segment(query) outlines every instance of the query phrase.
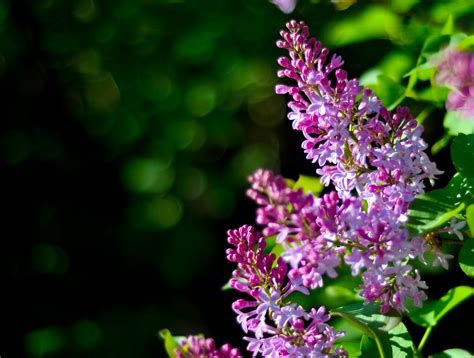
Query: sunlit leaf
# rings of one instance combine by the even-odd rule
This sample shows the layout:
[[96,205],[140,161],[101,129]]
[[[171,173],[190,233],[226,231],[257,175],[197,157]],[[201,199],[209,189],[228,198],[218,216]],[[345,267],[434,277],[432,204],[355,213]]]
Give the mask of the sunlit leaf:
[[321,193],[321,192],[324,188],[323,183],[322,185],[319,177],[314,177],[302,175],[301,174],[293,187],[293,190],[297,190],[297,189],[301,188],[306,194],[311,193],[314,195],[317,195]]
[[[465,240],[464,244],[459,253],[458,259],[460,267],[467,276],[474,278],[474,239],[470,239],[466,241]],[[472,205],[470,207],[474,208]]]
[[391,343],[392,350],[392,354],[394,358],[409,358],[414,357],[414,351],[415,349],[413,344],[412,339],[406,327],[403,323],[401,323],[389,331],[389,339]]
[[400,17],[384,7],[374,6],[369,6],[358,14],[341,18],[339,21],[329,24],[324,36],[329,44],[333,46],[341,46],[364,41],[371,39],[390,37],[398,37],[400,33],[401,23]]
[[446,189],[449,189],[451,193],[449,196],[451,200],[454,200],[453,204],[458,206],[461,202],[465,202],[467,206],[468,205],[472,204],[474,199],[473,195],[474,191],[474,184],[469,182],[466,178],[464,178],[457,172],[452,178],[446,187]]
[[473,51],[474,49],[474,35],[472,35],[465,38],[458,43],[457,47],[459,50],[468,51]]
[[466,217],[468,226],[470,230],[471,236],[472,237],[474,237],[474,205],[470,205],[466,210]]
[[455,216],[464,210],[466,205],[464,203],[456,204],[456,200],[453,193],[448,189],[437,189],[417,197],[410,206],[408,213],[410,219],[409,223],[409,227],[411,231],[419,234],[432,231],[440,227],[450,221]]
[[159,331],[159,336],[164,340],[165,348],[167,353],[170,358],[177,358],[177,356],[175,352],[175,350],[180,348],[180,346],[178,342],[178,337],[173,337],[173,336],[169,330],[170,329],[163,329]]
[[440,34],[442,35],[433,35],[427,38],[427,39],[423,45],[422,49],[421,54],[426,56],[426,55],[439,52],[442,48],[442,47],[446,45],[450,42],[451,37],[452,36],[444,34]]
[[459,286],[450,290],[442,297],[438,300],[436,300],[425,303],[423,307],[411,309],[408,313],[409,318],[416,324],[424,327],[435,326],[442,318],[459,304],[473,296],[474,296],[474,288],[467,286]]
[[474,118],[465,118],[461,117],[457,111],[447,111],[444,119],[443,126],[447,129],[449,134],[454,136],[461,133],[465,134],[469,134],[474,133]]
[[443,35],[452,35],[454,32],[454,19],[452,15],[453,14],[450,14],[443,27],[442,32]]
[[360,341],[359,339],[355,340],[345,341],[338,342],[339,344],[336,343],[336,346],[341,345],[348,354],[349,358],[354,358],[359,357],[361,356]]
[[[414,348],[412,340],[408,331],[406,327],[403,323],[398,324],[398,325],[388,332],[385,339],[387,340],[386,344],[389,344],[391,348],[393,358],[410,358],[414,357]],[[369,337],[364,336],[361,341],[360,349],[361,348],[362,357],[378,357],[377,346],[375,340]]]
[[388,339],[387,332],[396,327],[401,322],[401,318],[396,312],[390,312],[384,315],[380,313],[380,309],[377,305],[371,304],[368,305],[360,304],[351,305],[331,310],[330,314],[334,316],[340,316],[353,326],[361,331],[367,336],[374,339],[378,353],[380,357],[392,357],[392,351]]
[[465,350],[456,348],[452,348],[454,349],[449,349],[434,355],[430,357],[434,358],[472,358],[473,355],[469,352]]

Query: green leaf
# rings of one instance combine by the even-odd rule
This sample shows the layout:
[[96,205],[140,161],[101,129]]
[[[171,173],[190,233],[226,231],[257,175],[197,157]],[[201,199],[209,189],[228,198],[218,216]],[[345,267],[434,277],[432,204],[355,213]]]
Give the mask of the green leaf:
[[429,80],[435,72],[436,68],[434,64],[430,62],[426,62],[426,63],[421,64],[413,68],[407,73],[402,77],[406,77],[414,75],[416,75],[418,79],[424,80]]
[[434,230],[444,225],[453,217],[462,212],[464,208],[474,203],[473,191],[474,181],[472,183],[458,173],[453,176],[446,188],[441,189],[437,189],[417,197],[411,204],[408,212],[409,218],[409,228],[412,233],[421,234]]
[[456,204],[456,199],[451,190],[444,188],[446,189],[438,189],[418,196],[411,204],[408,212],[409,218],[409,227],[412,232],[420,234],[433,231],[449,221],[453,217],[463,211],[466,205],[464,203]]
[[401,323],[389,331],[389,339],[391,343],[392,351],[392,356],[395,358],[410,358],[414,357],[415,348],[413,344],[412,339],[406,327],[403,323]]
[[[366,358],[377,358],[382,356],[377,344],[377,341],[374,339],[363,334],[360,344],[361,357]],[[389,339],[387,334],[380,338],[382,346],[386,350],[385,357],[391,357],[391,348]]]
[[284,178],[285,183],[288,187],[292,189],[294,187],[295,183],[295,181],[293,179],[289,178]]
[[401,33],[402,21],[400,17],[382,6],[368,6],[363,10],[352,16],[347,16],[341,17],[338,21],[329,23],[323,32],[324,42],[332,47],[343,46],[368,40],[388,37],[398,39]]
[[359,357],[361,356],[360,343],[359,338],[358,340],[342,341],[338,342],[344,349],[348,354],[349,358],[354,358]]
[[442,48],[445,45],[449,44],[451,37],[451,36],[446,34],[443,34],[439,35],[433,35],[427,38],[422,48],[421,54],[426,56],[427,55],[439,52]]
[[379,74],[377,77],[377,84],[373,90],[382,101],[387,108],[392,109],[398,105],[404,98],[405,94],[405,87],[401,85],[395,81],[391,78],[383,74]]
[[[459,263],[460,267],[465,274],[470,277],[474,279],[474,238],[465,241],[459,253],[458,258]],[[474,207],[472,204],[470,207]]]
[[470,231],[471,237],[474,237],[474,205],[470,205],[466,210],[466,220]]
[[474,185],[467,180],[467,179],[462,177],[458,172],[453,177],[448,184],[446,188],[451,191],[450,197],[454,200],[453,204],[458,205],[462,202],[466,203],[466,205],[472,204],[474,199],[472,193],[474,193]]
[[451,156],[454,164],[457,170],[463,177],[467,179],[471,182],[474,182],[474,134],[464,135],[466,134],[459,134],[454,140],[451,149]]
[[[413,358],[415,350],[410,334],[404,324],[400,323],[383,337],[383,341],[382,343],[391,349],[392,358]],[[377,349],[377,345],[374,339],[363,335],[360,345],[360,349],[363,357],[378,357]]]
[[460,33],[458,33],[451,35],[449,46],[452,47],[456,47],[463,41],[468,37],[467,34],[459,32]]
[[444,25],[441,33],[444,35],[452,35],[454,31],[454,19],[452,15],[453,14],[450,14],[447,19],[445,25]]
[[416,324],[425,327],[434,326],[449,312],[461,303],[474,295],[474,288],[467,286],[459,286],[450,290],[442,297],[439,300],[427,302],[423,307],[411,309],[408,313],[409,318]]
[[468,36],[462,40],[458,43],[457,48],[458,49],[462,51],[473,51],[474,49],[474,35],[470,35],[472,36]]
[[296,189],[302,188],[305,194],[311,193],[316,196],[319,195],[324,188],[323,184],[321,184],[320,179],[319,177],[314,177],[302,175],[301,174],[293,187],[293,190],[298,190]]
[[339,306],[351,303],[358,301],[361,301],[361,297],[352,290],[346,287],[338,285],[329,285],[324,288],[324,297],[325,299],[334,303],[333,306]]
[[408,11],[420,1],[421,0],[393,0],[391,1],[390,2],[390,6],[392,10],[398,13],[405,13]]
[[449,134],[455,136],[461,133],[465,134],[469,134],[474,133],[474,118],[464,118],[460,116],[458,112],[454,111],[447,111],[444,119],[443,126],[447,129]]
[[[400,323],[385,336],[388,341],[386,344],[389,344],[391,348],[393,358],[414,358],[414,346],[410,335],[406,327],[403,323]],[[375,340],[364,335],[361,341],[361,349],[362,357],[377,357],[377,348]]]
[[183,337],[173,337],[173,336],[169,330],[170,329],[163,329],[159,331],[159,336],[164,340],[166,352],[167,352],[169,357],[172,358],[177,358],[177,356],[175,352],[175,349],[180,349],[180,346],[177,340]]
[[[271,253],[275,254],[277,258],[281,256],[285,251],[285,249],[283,245],[281,244],[275,244],[272,249],[271,252]],[[278,260],[275,260],[273,264],[273,268],[274,267],[278,264]]]
[[442,352],[429,357],[436,358],[472,358],[472,354],[466,350],[455,348],[451,349],[449,349]]
[[380,313],[377,305],[371,304],[367,305],[361,304],[353,304],[348,306],[338,308],[330,311],[331,315],[341,317],[366,335],[374,340],[380,358],[381,357],[392,357],[392,352],[387,337],[388,337],[387,332],[397,326],[401,321],[401,317],[393,311],[385,315]]
[[[420,100],[431,102],[445,102],[449,93],[449,89],[447,87],[435,86],[431,86],[418,93],[417,94],[417,99]],[[422,79],[421,77],[418,78]]]

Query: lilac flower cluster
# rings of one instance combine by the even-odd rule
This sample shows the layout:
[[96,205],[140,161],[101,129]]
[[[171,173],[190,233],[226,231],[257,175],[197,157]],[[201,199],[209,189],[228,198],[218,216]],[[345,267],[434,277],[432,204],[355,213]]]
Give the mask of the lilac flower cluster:
[[323,277],[326,275],[332,278],[337,276],[337,269],[343,260],[350,267],[354,276],[362,274],[361,296],[368,302],[378,302],[382,304],[381,312],[387,312],[391,307],[401,311],[405,310],[406,299],[411,298],[418,307],[426,297],[422,290],[427,288],[417,272],[408,264],[408,260],[422,255],[429,248],[424,239],[409,240],[407,230],[392,211],[381,208],[364,211],[362,199],[351,196],[340,198],[335,190],[318,198],[310,194],[304,194],[301,189],[293,190],[287,186],[281,176],[275,176],[269,171],[259,170],[249,179],[253,187],[248,192],[248,196],[255,200],[260,206],[257,210],[257,223],[264,226],[263,232],[267,235],[276,235],[284,250],[281,257],[291,265],[288,276],[299,280],[303,286],[312,289],[323,286]]
[[212,338],[205,338],[201,336],[189,336],[179,341],[180,349],[176,349],[175,353],[178,358],[233,358],[242,357],[242,356],[237,348],[232,348],[228,343],[217,349],[215,343]]
[[291,21],[287,25],[289,31],[281,31],[282,40],[277,42],[277,46],[288,50],[290,57],[280,57],[277,62],[283,67],[278,73],[279,77],[287,77],[297,82],[294,86],[277,85],[276,92],[280,94],[289,93],[294,99],[287,104],[291,110],[288,116],[293,123],[293,128],[303,132],[305,139],[303,146],[308,159],[318,163],[321,168],[317,170],[325,185],[333,184],[341,197],[348,196],[354,189],[358,192],[359,197],[367,201],[370,207],[382,205],[391,207],[397,214],[403,215],[409,204],[417,194],[423,192],[423,181],[426,177],[432,181],[439,172],[424,151],[427,146],[421,137],[423,129],[411,115],[406,107],[398,107],[394,113],[390,113],[370,89],[363,88],[356,79],[348,80],[347,74],[341,67],[343,63],[341,57],[334,55],[328,60],[329,52],[318,40],[309,37],[308,27],[302,22]]
[[287,275],[287,266],[282,258],[277,259],[274,253],[265,253],[266,243],[264,238],[250,226],[245,225],[237,229],[228,231],[228,243],[234,247],[227,250],[227,259],[238,264],[238,269],[233,272],[233,277],[230,282],[230,287],[247,294],[249,299],[239,299],[233,303],[232,308],[237,314],[237,320],[241,325],[245,333],[253,332],[254,337],[243,337],[249,342],[248,349],[255,356],[259,354],[266,357],[278,357],[291,356],[298,357],[307,356],[316,357],[347,356],[343,349],[334,347],[335,340],[342,336],[342,332],[335,332],[333,328],[326,323],[330,317],[325,312],[324,307],[307,312],[300,306],[290,302],[288,297],[293,291],[309,292],[303,285],[300,275]]
[[[246,194],[258,204],[256,222],[263,227],[263,237],[250,226],[228,231],[228,243],[234,247],[227,250],[227,259],[238,264],[229,285],[251,298],[236,300],[232,306],[245,333],[253,333],[254,337],[245,337],[253,354],[273,357],[290,356],[346,356],[345,350],[335,347],[335,339],[343,335],[327,324],[329,317],[323,307],[306,312],[302,307],[292,303],[290,294],[297,291],[307,294],[312,289],[323,286],[325,277],[337,277],[337,270],[343,263],[351,267],[353,276],[362,276],[361,295],[367,302],[380,302],[383,314],[392,308],[400,312],[405,311],[408,299],[419,307],[425,298],[426,284],[409,262],[417,257],[424,261],[423,254],[429,249],[439,249],[435,242],[424,237],[410,239],[406,224],[408,207],[417,194],[424,193],[424,179],[433,181],[439,172],[424,151],[427,146],[421,137],[423,130],[412,117],[407,108],[399,107],[392,114],[370,90],[362,88],[356,79],[349,80],[345,71],[341,69],[343,60],[335,55],[329,60],[329,53],[315,38],[309,38],[308,28],[303,22],[290,21],[276,45],[289,51],[289,57],[281,57],[278,61],[282,68],[277,75],[295,80],[295,85],[277,85],[276,93],[291,95],[289,118],[294,128],[305,135],[303,146],[308,158],[321,166],[317,171],[326,187],[332,184],[336,189],[319,198],[288,186],[284,179],[267,170],[258,170],[249,179],[251,187]],[[266,250],[266,239],[276,236],[276,243],[283,252],[279,257]],[[446,256],[435,250],[440,263],[444,264]]]
[[438,71],[436,77],[436,82],[447,86],[452,87],[445,107],[449,110],[458,111],[462,118],[470,119],[474,119],[474,53],[470,53],[449,48],[442,52],[441,59],[438,64]]

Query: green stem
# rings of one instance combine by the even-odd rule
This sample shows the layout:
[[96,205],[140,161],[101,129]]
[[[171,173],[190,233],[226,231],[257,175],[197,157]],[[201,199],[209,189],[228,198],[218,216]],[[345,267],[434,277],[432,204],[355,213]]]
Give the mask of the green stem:
[[425,120],[431,113],[435,108],[433,105],[429,105],[425,108],[424,108],[422,112],[420,112],[416,118],[416,119],[419,124],[423,124],[423,123]]
[[418,347],[418,351],[421,352],[429,337],[433,328],[432,326],[429,326],[426,330],[420,342]]

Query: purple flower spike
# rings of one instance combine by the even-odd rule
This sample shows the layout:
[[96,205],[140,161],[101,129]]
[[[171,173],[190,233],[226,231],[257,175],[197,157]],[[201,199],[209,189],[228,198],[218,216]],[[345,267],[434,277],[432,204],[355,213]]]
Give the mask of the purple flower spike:
[[[249,343],[247,348],[255,356],[259,354],[263,356],[315,356],[328,357],[345,356],[345,351],[334,347],[335,339],[342,336],[342,332],[335,332],[333,328],[326,323],[330,318],[323,307],[306,312],[302,307],[288,301],[288,296],[296,290],[307,294],[308,290],[303,286],[302,277],[297,273],[290,275],[286,264],[281,256],[277,261],[274,254],[264,253],[265,239],[250,226],[245,225],[238,229],[228,231],[228,242],[234,247],[227,250],[227,258],[231,261],[237,263],[238,269],[234,271],[230,284],[234,289],[248,294],[250,299],[238,299],[232,304],[232,308],[237,315],[237,320],[246,334],[253,333],[254,337],[244,337]],[[280,194],[279,189],[291,196],[292,192],[284,183],[280,176],[275,177],[270,171],[259,171],[251,178],[253,190],[250,195],[265,205],[268,198],[255,194],[260,194],[260,190],[269,194],[283,202],[289,199]]]
[[277,94],[289,93],[293,98],[288,104],[290,111],[288,117],[293,123],[293,128],[302,132],[305,138],[302,146],[309,159],[318,163],[321,168],[316,171],[326,185],[333,183],[342,198],[355,189],[361,197],[369,201],[369,205],[382,201],[395,207],[397,211],[404,212],[415,196],[424,190],[423,178],[432,180],[440,173],[424,152],[427,144],[420,138],[423,130],[417,123],[405,107],[398,107],[394,113],[390,113],[370,90],[363,88],[356,79],[348,79],[346,71],[341,68],[343,61],[338,55],[329,56],[329,51],[317,40],[309,37],[308,27],[302,22],[290,21],[287,25],[288,31],[281,31],[282,39],[276,45],[289,51],[289,57],[281,57],[278,62],[282,68],[279,72],[279,77],[286,77],[294,81],[294,85],[277,85]]

